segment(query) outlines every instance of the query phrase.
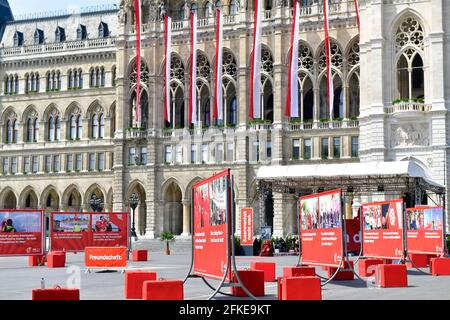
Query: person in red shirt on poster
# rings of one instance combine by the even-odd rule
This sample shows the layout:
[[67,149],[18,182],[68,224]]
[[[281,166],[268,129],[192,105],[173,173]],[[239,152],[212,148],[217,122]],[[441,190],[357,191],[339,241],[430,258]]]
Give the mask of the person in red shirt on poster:
[[95,228],[97,232],[107,232],[108,222],[102,215],[99,220],[98,219],[95,225]]
[[424,212],[421,210],[419,214],[418,223],[419,221],[419,230],[423,230],[425,229],[424,226]]

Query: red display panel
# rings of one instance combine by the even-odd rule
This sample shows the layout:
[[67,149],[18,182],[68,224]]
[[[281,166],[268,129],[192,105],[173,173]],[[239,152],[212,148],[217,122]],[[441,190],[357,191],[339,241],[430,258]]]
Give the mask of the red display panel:
[[43,211],[35,210],[0,210],[0,220],[1,224],[0,231],[0,256],[19,256],[40,255],[44,254],[44,226]]
[[363,204],[362,209],[363,225],[364,223],[363,234],[363,256],[367,257],[393,259],[402,259],[404,250],[404,228],[403,205],[403,199]]
[[230,170],[226,170],[196,184],[193,188],[194,233],[193,237],[194,241],[194,274],[205,277],[215,279],[222,279],[225,273],[227,262],[229,267],[225,280],[230,281],[231,277],[231,250],[227,251],[227,233],[230,233],[230,216],[229,212],[230,202],[230,190],[229,186]]
[[444,207],[430,207],[418,206],[420,207],[406,209],[407,242],[407,247],[408,253],[435,254],[444,255],[443,239],[444,235],[443,223],[444,215]]
[[253,245],[253,209],[251,208],[242,208],[241,211],[241,235],[240,244],[243,245]]
[[343,259],[342,218],[342,211],[341,190],[339,189],[322,193],[301,197],[299,202],[300,208],[300,233],[302,264],[312,265],[331,266],[338,267]]
[[50,234],[51,250],[74,252],[84,251],[86,247],[116,247],[120,246],[124,247],[128,246],[128,213],[116,213],[98,212],[94,213],[76,212],[65,212],[61,213],[55,212],[51,214],[51,225]]

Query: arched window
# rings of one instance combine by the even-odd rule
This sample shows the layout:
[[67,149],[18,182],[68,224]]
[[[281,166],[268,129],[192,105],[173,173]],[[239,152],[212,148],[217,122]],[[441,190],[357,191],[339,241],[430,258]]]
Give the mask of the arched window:
[[103,87],[105,86],[105,71],[104,67],[101,67],[100,70],[100,86]]
[[207,2],[204,9],[204,18],[209,18],[211,16],[212,12],[212,6],[211,2]]
[[349,82],[349,117],[350,119],[358,117],[360,112],[360,94],[359,77],[357,72],[354,72],[351,76]]
[[56,87],[55,89],[59,91],[61,88],[61,76],[59,71],[57,71],[56,74]]
[[60,139],[60,133],[61,129],[60,118],[58,115],[55,120],[55,125],[56,129],[55,136],[56,141],[59,141]]
[[70,120],[70,138],[71,140],[75,140],[77,137],[77,122],[76,117],[75,115],[71,115]]
[[71,71],[70,69],[67,75],[68,89],[72,89],[74,86],[74,81],[72,69]]
[[6,125],[6,130],[7,134],[6,143],[13,143],[14,139],[14,120],[8,119]]
[[19,90],[19,80],[18,75],[15,75],[14,80],[14,93],[17,94],[18,94]]
[[109,36],[109,33],[108,24],[104,22],[101,22],[99,25],[98,30],[99,34],[99,38],[105,38]]
[[27,121],[27,142],[33,142],[34,128],[34,124],[32,119],[30,117]]
[[34,142],[37,142],[39,139],[39,125],[40,127],[39,122],[37,118],[35,119],[34,120]]
[[77,40],[86,40],[87,38],[87,30],[85,25],[82,25],[80,24],[77,29]]
[[397,77],[397,89],[396,96],[398,99],[411,100],[423,102],[425,92],[424,83],[424,63],[423,59],[424,41],[424,29],[422,25],[416,17],[412,15],[407,15],[401,22],[396,30],[395,41],[397,57],[396,67]]
[[50,116],[49,120],[48,131],[48,139],[51,143],[52,142],[55,140],[55,121],[53,116]]
[[97,67],[95,70],[95,87],[99,87],[101,85],[100,78],[100,69]]
[[40,78],[39,73],[36,73],[35,78],[35,91],[38,92],[40,91]]
[[77,120],[77,138],[81,139],[82,137],[82,119],[81,115],[78,115]]
[[104,114],[102,112],[99,117],[99,138],[104,138],[105,130]]
[[237,13],[237,7],[236,2],[237,1],[233,0],[230,2],[229,9],[229,15],[236,15]]
[[98,132],[99,126],[98,115],[96,114],[94,114],[92,120],[92,127],[91,136],[93,139],[97,139],[98,137]]
[[83,87],[83,78],[82,69],[79,69],[78,72],[78,88],[82,89]]
[[89,76],[90,74],[89,81],[89,86],[92,87],[90,88],[95,87],[95,70],[92,68],[90,71]]

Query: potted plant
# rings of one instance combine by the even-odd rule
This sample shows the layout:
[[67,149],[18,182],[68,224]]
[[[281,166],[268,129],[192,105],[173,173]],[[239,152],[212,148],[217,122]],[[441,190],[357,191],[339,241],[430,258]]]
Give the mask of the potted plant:
[[174,235],[170,232],[166,231],[160,234],[162,235],[160,237],[161,241],[166,241],[166,255],[170,255],[170,251],[169,242],[171,242],[175,240]]

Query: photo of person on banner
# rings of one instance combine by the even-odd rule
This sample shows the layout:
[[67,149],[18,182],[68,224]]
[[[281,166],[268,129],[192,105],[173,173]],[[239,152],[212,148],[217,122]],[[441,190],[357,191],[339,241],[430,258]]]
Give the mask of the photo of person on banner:
[[319,197],[320,217],[320,224],[321,228],[339,228],[341,225],[341,209],[340,204],[339,193],[331,194]]
[[319,198],[315,197],[314,198],[306,199],[301,200],[301,207],[302,229],[305,230],[310,230],[317,229],[318,227],[318,199]]
[[226,223],[226,218],[227,202],[226,191],[227,185],[226,176],[221,178],[213,181],[209,184],[210,188],[210,193],[211,197],[210,202],[211,205],[210,210],[210,225],[221,225]]
[[1,226],[0,232],[6,233],[23,232],[40,232],[41,228],[41,220],[39,212],[19,212],[16,211],[12,212],[0,212],[0,216]]
[[432,208],[428,209],[424,209],[424,215],[423,213],[424,219],[424,230],[440,230],[443,228],[442,219],[442,208]]
[[113,225],[110,219],[109,215],[93,215],[92,218],[93,231],[96,232],[118,232],[121,230],[120,229],[117,225]]
[[85,214],[80,214],[75,213],[75,214],[54,214],[53,232],[72,232],[76,233],[81,232],[87,232],[89,229],[89,215]]
[[366,206],[363,208],[364,224],[364,229],[367,230],[377,230],[381,229],[382,224],[381,221],[382,220],[381,215],[381,206],[379,205],[375,205],[371,206]]

